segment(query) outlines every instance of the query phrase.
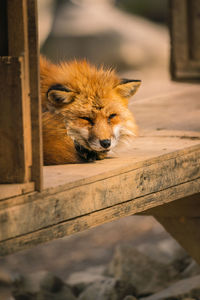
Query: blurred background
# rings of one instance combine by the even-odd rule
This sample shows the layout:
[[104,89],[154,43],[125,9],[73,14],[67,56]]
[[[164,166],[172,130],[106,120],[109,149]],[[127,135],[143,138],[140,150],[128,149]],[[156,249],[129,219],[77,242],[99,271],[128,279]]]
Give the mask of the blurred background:
[[166,27],[168,9],[167,8],[167,0],[154,0],[150,1],[146,0],[138,1],[140,0],[44,0],[38,2],[39,6],[39,31],[41,52],[54,61],[67,60],[75,58],[86,58],[90,61],[96,64],[103,64],[114,67],[118,70],[122,71],[133,68],[137,69],[162,66],[166,68],[168,53],[168,35]]
[[134,99],[138,99],[150,97],[156,93],[159,94],[174,88],[170,82],[169,77],[169,51],[170,45],[167,25],[168,19],[168,0],[154,0],[150,1],[146,0],[38,0],[39,14],[39,36],[41,53],[46,56],[52,61],[57,62],[64,60],[79,59],[85,58],[98,66],[102,64],[106,66],[115,68],[122,77],[133,79],[142,79],[143,83],[142,87]]
[[[103,64],[109,67],[114,67],[123,76],[134,79],[142,79],[142,87],[136,96],[135,101],[172,90],[174,85],[169,78],[168,66],[169,54],[169,37],[167,25],[168,15],[167,0],[42,0],[38,0],[39,20],[39,36],[41,53],[54,62],[65,60],[86,58],[91,62],[97,65]],[[13,274],[20,274],[27,276],[34,272],[49,271],[58,276],[66,282],[74,283],[89,282],[100,278],[105,267],[111,259],[117,246],[124,244],[133,246],[143,253],[148,253],[153,259],[167,263],[174,261],[175,256],[179,257],[186,254],[152,217],[133,216],[100,226],[91,230],[35,247],[35,248],[12,255],[0,259],[0,266]]]

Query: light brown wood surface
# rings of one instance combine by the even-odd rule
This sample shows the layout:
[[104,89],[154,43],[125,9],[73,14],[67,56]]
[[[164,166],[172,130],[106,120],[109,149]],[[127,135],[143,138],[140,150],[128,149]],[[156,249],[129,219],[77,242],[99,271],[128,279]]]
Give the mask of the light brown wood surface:
[[34,191],[35,189],[34,182],[27,182],[29,183],[17,184],[0,184],[0,200],[8,198],[11,198],[15,196],[20,195],[26,194]]
[[7,253],[24,248],[24,247],[39,243],[79,231],[114,219],[123,216],[139,212],[161,204],[179,199],[199,192],[200,186],[200,146],[198,145],[189,148],[136,163],[127,163],[124,167],[86,178],[63,185],[50,188],[39,194],[35,193],[16,198],[10,199],[0,202],[0,254]]

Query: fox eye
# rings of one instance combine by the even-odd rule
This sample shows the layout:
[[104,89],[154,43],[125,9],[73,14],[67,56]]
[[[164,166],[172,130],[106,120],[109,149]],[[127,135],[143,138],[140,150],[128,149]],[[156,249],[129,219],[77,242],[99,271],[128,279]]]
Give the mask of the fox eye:
[[92,119],[88,117],[79,117],[79,118],[87,121],[92,125],[94,125],[94,123]]
[[116,114],[111,114],[108,118],[109,121],[118,115]]

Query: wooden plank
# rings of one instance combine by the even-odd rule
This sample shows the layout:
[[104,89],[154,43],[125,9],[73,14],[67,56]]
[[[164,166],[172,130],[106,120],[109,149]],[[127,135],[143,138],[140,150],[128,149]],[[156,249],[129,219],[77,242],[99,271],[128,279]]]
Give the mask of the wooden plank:
[[[4,201],[0,203],[1,207],[0,214],[0,240],[3,241],[32,232],[44,229],[69,220],[109,208],[127,201],[143,197],[149,195],[147,200],[140,210],[144,210],[161,203],[161,199],[155,202],[152,195],[175,186],[187,183],[188,191],[185,188],[184,193],[197,193],[200,188],[199,180],[200,174],[200,170],[199,166],[200,160],[200,145],[199,145],[175,153],[174,153],[170,159],[170,155],[164,155],[159,158],[161,160],[145,162],[140,167],[132,165],[132,170],[131,168],[127,171],[119,169],[114,171],[116,173],[101,174],[102,178],[100,179],[95,178],[87,179],[89,183],[85,181],[80,184],[80,182],[75,186],[64,187],[64,190],[57,190],[56,194],[54,190],[44,191],[43,193],[26,196],[21,199]],[[183,196],[181,188],[177,193],[173,191],[172,197],[167,197],[164,201],[171,201]],[[191,188],[194,180],[196,188]],[[137,212],[137,205],[135,205],[135,212]],[[37,223],[34,221],[37,217]]]
[[22,195],[28,193],[33,192],[35,188],[34,183],[35,182],[27,182],[29,183],[19,184],[0,184],[0,200],[13,197],[15,196]]
[[[200,179],[196,179],[187,183],[172,187],[168,189],[155,193],[150,194],[145,196],[132,199],[123,203],[117,204],[111,207],[107,207],[101,210],[95,211],[88,214],[64,221],[42,229],[23,235],[0,242],[0,255],[4,255],[8,254],[24,249],[31,247],[35,245],[76,233],[102,224],[108,222],[114,221],[120,217],[128,216],[145,210],[158,205],[158,203],[161,205],[168,201],[173,201],[186,195],[190,195],[199,192],[200,188]],[[6,217],[3,221],[6,222]],[[52,213],[52,210],[48,213]]]
[[26,101],[24,93],[24,73],[23,58],[5,57],[0,59],[0,91],[1,89],[0,98],[0,104],[3,110],[0,110],[0,137],[1,135],[0,144],[0,183],[20,183],[28,181],[30,178],[30,162],[26,162],[26,152],[25,141],[28,137],[25,128],[26,117],[24,118],[26,114],[24,103]]
[[197,132],[187,132],[164,130],[161,131],[147,131],[140,135],[134,142],[134,147],[128,151],[120,153],[115,157],[111,157],[105,160],[85,165],[85,164],[51,166],[44,167],[44,188],[53,190],[54,191],[58,191],[66,186],[66,188],[76,186],[88,182],[88,179],[95,180],[99,180],[104,178],[105,174],[111,176],[118,174],[120,168],[121,173],[130,171],[130,170],[146,166],[154,163],[158,163],[162,160],[161,156],[165,153],[165,160],[176,157],[176,151],[186,148],[188,154],[188,147],[194,145],[198,145],[200,141],[200,134]]
[[7,19],[7,1],[5,0],[1,0],[0,3],[0,41],[1,39],[0,48],[0,56],[8,56],[8,39],[7,34],[8,36]]
[[7,8],[7,24],[8,56],[1,58],[1,67],[0,82],[2,93],[1,91],[0,101],[3,109],[0,113],[1,133],[2,133],[0,155],[1,153],[1,160],[0,183],[22,183],[31,180],[32,151],[31,150],[31,131],[29,85],[28,54],[28,42],[27,19],[27,11],[26,0],[14,0],[6,2]]
[[[25,138],[24,142],[25,164],[28,167],[32,165],[32,155],[31,132],[31,124],[30,101],[29,73],[29,65],[28,60],[29,56],[28,41],[28,37],[27,4],[27,0],[15,0],[11,1],[7,1],[8,23],[8,55],[10,56],[17,57],[22,56],[24,62],[23,66],[24,70],[23,84],[23,88],[24,98],[22,103],[23,105],[23,118],[24,124],[23,122]],[[13,76],[17,76],[14,73]],[[31,173],[29,177],[30,180]]]
[[38,34],[38,28],[37,5],[37,0],[30,0],[27,2],[28,16],[28,35],[29,57],[29,64],[30,88],[31,110],[32,139],[32,179],[35,183],[36,190],[41,191],[42,187],[43,176],[42,171],[43,162],[42,141],[42,135],[41,112],[41,104],[39,82],[39,57]]

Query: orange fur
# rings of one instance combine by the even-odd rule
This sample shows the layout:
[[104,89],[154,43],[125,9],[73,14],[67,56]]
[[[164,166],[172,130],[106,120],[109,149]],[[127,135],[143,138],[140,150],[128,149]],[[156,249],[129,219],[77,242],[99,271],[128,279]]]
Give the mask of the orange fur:
[[45,164],[55,164],[74,163],[104,158],[108,151],[125,139],[133,137],[137,134],[137,127],[133,117],[127,106],[128,102],[128,98],[134,94],[140,85],[140,81],[121,81],[117,76],[113,70],[104,70],[102,67],[98,69],[91,65],[85,61],[75,61],[58,65],[53,64],[41,56],[40,66],[41,72],[41,88],[43,115],[43,132],[44,160]]

